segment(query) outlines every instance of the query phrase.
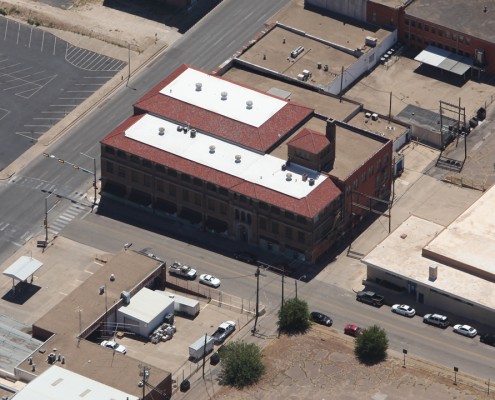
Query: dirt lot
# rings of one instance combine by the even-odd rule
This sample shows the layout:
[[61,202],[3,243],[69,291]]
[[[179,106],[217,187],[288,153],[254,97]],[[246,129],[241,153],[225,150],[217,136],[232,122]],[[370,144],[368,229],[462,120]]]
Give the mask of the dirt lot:
[[472,384],[464,381],[462,376],[457,376],[457,385],[454,385],[454,377],[445,371],[423,366],[417,360],[407,359],[405,369],[401,358],[391,357],[386,361],[374,366],[366,366],[359,363],[353,355],[353,339],[329,335],[320,328],[316,328],[303,337],[282,337],[273,341],[265,350],[265,363],[268,367],[266,375],[258,385],[246,390],[223,388],[216,392],[218,399],[255,399],[259,400],[268,399],[272,400],[283,399],[338,399],[343,400],[362,399],[385,400],[399,399],[403,400],[414,399],[460,400],[493,398],[493,393],[487,395],[486,387],[475,388]]

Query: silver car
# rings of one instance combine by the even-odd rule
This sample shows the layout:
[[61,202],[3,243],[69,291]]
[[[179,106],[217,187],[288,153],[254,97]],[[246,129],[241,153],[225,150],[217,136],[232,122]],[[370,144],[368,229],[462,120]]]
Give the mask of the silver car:
[[454,325],[453,331],[456,333],[469,337],[474,338],[477,334],[477,330],[469,325],[465,325],[457,324],[458,325]]

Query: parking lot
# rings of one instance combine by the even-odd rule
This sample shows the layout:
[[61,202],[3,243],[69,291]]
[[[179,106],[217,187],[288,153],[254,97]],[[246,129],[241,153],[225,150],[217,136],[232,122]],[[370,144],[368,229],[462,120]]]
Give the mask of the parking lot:
[[100,88],[119,71],[126,67],[126,62],[76,47],[41,29],[1,17],[0,22],[0,39],[3,43],[0,55],[0,112],[2,149],[0,151],[0,171],[35,143],[41,136]]

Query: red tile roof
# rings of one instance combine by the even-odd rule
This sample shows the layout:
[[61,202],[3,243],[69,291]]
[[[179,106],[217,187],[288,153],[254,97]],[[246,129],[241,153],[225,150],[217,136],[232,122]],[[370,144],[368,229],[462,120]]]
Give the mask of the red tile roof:
[[313,217],[341,194],[340,189],[328,178],[311,192],[307,197],[300,199],[295,198],[265,187],[251,183],[240,178],[214,169],[154,147],[145,144],[126,137],[123,132],[145,115],[132,116],[103,139],[101,143],[124,151],[163,165],[233,191],[250,197],[309,218]]
[[292,139],[288,142],[288,145],[308,152],[313,154],[317,154],[321,152],[325,147],[329,145],[329,140],[325,135],[307,128],[304,128]]
[[[313,110],[295,103],[287,102],[285,106],[258,128],[173,98],[160,93],[161,89],[171,82],[189,67],[184,64],[155,87],[135,104],[136,111],[145,112],[184,124],[188,123],[191,127],[255,150],[266,152],[273,146],[289,134],[308,117],[313,114]],[[215,79],[227,80],[219,76]],[[269,94],[259,91],[269,97]]]

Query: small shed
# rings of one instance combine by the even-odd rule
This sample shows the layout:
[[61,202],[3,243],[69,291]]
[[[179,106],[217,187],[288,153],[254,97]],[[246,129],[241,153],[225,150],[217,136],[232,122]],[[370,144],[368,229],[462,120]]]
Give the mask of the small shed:
[[117,312],[117,323],[126,331],[131,332],[144,337],[148,337],[164,320],[165,315],[169,314],[173,314],[174,306],[174,300],[164,296],[158,292],[144,288],[131,297],[130,303],[126,306],[121,307]]
[[3,275],[12,278],[13,284],[13,290],[15,293],[15,280],[18,280],[20,282],[26,282],[29,277],[31,277],[31,281],[32,283],[34,273],[43,265],[43,263],[31,257],[26,256],[22,256],[12,264],[5,270],[4,269]]
[[200,305],[199,301],[183,296],[170,292],[164,291],[159,292],[160,293],[170,299],[174,300],[174,307],[175,315],[179,315],[194,318],[199,314],[200,310]]

